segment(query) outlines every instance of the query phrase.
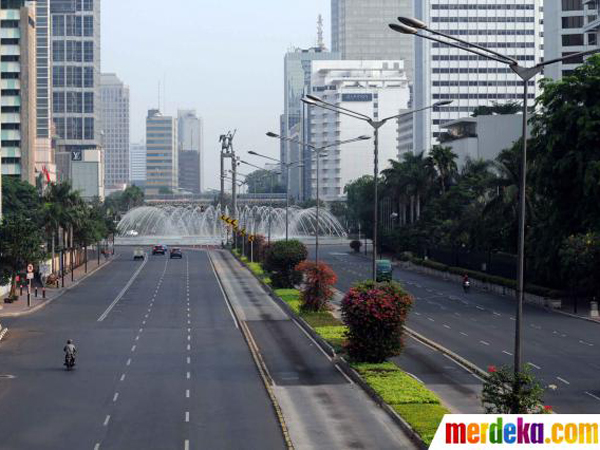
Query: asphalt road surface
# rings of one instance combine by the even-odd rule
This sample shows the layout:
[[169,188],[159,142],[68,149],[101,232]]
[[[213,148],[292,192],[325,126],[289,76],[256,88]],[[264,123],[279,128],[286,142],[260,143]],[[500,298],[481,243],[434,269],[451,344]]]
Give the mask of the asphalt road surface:
[[[10,329],[9,338],[0,345],[0,449],[5,450],[102,450],[287,449],[281,423],[241,329],[246,324],[262,354],[278,404],[296,449],[404,449],[416,447],[363,391],[345,378],[335,365],[274,302],[247,271],[225,253],[183,249],[183,259],[170,260],[167,256],[148,256],[145,261],[132,261],[132,248],[118,248],[119,258],[32,316],[2,320]],[[78,348],[76,369],[68,373],[63,366],[63,346],[70,337]]]
[[[441,344],[485,370],[490,365],[512,365],[514,348],[515,305],[513,299],[473,289],[465,295],[461,285],[415,272],[396,268],[393,275],[416,299],[407,325],[428,338]],[[550,312],[540,308],[524,305],[524,362],[528,364],[532,372],[547,385],[554,385],[556,389],[546,391],[545,402],[560,413],[600,413],[600,325]],[[419,344],[410,341],[406,353],[399,360],[401,366],[445,395],[456,410],[468,410],[480,386],[478,380],[441,356]],[[344,292],[356,281],[371,278],[371,262],[363,256],[351,254],[346,246],[323,246],[319,258],[334,267],[339,279],[337,287]],[[465,403],[461,404],[461,394]]]
[[[142,263],[131,261],[131,251],[124,249],[121,257],[40,312],[30,317],[3,321],[11,330],[10,338],[0,346],[0,376],[9,375],[15,378],[0,378],[0,446],[3,450],[126,449],[283,449],[284,442],[280,426],[245,341],[234,323],[204,252],[186,252],[182,260],[171,260],[162,256],[150,256],[137,277],[119,301],[113,304]],[[76,371],[65,372],[62,350],[67,338],[73,339],[79,350]]]

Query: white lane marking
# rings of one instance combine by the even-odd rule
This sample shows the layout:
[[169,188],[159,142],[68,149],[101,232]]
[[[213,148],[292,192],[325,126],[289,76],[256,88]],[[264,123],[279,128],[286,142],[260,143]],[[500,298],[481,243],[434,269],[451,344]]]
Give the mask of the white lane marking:
[[570,382],[560,377],[556,377],[557,379],[567,385],[570,385]]
[[187,372],[186,378],[189,379],[191,378],[191,373],[189,372]]
[[107,415],[103,424],[104,427],[106,427],[110,421],[111,416],[109,415]]
[[444,324],[443,326],[448,329],[450,329],[452,328],[448,325]]
[[191,328],[186,329],[188,330],[188,333],[191,333]]
[[113,402],[116,402],[117,401],[119,397],[119,393],[118,392],[116,393],[115,394],[113,398]]
[[187,364],[191,364],[191,358],[188,356],[186,360],[187,362]]
[[462,315],[456,312],[453,314],[459,317]]
[[147,314],[146,313],[145,318],[148,319],[149,315]]
[[129,358],[126,363],[127,366],[130,366],[131,362],[132,362],[131,358]]
[[[212,257],[208,251],[208,260],[212,269],[214,275],[221,290],[221,294],[223,294],[223,301],[224,299],[234,324],[238,331],[240,327],[238,324],[230,304],[228,299],[227,301],[227,296],[225,293],[225,289],[223,289],[223,285],[221,284],[221,280],[217,274],[214,263],[212,261]],[[188,318],[190,317],[189,308],[188,309]]]
[[591,343],[581,340],[579,340],[579,343],[585,345],[592,347],[595,346],[593,345],[595,344]]
[[510,320],[515,321],[516,321],[516,318],[514,317],[510,317]]
[[146,320],[145,320],[141,323],[144,325],[146,325]]
[[485,308],[478,305],[476,305],[476,308],[483,311],[485,310]]
[[488,342],[481,340],[479,342],[484,345],[489,346],[490,344]]
[[100,443],[96,443],[94,447],[94,450],[99,450],[100,448]]
[[468,337],[468,334],[464,333],[465,332],[460,332],[461,335]]
[[188,388],[186,391],[186,398],[190,398],[190,391]]
[[541,367],[540,367],[535,364],[531,362],[528,362],[529,365],[539,370],[541,370]]
[[125,380],[126,376],[126,374],[122,374],[121,378],[120,379],[121,383],[122,382]]
[[184,450],[189,450],[190,446],[189,448],[189,440],[185,440],[184,445]]
[[329,361],[332,361],[332,359],[313,338],[296,320],[292,318],[292,320],[295,324],[307,337],[316,347]]
[[190,351],[191,350],[191,346],[189,343],[187,346],[187,351]]
[[188,325],[192,323],[191,322],[190,320],[186,321],[188,322]]
[[449,360],[463,369],[474,377],[480,381],[484,381],[482,378],[472,371],[467,367],[455,360],[445,353],[443,356],[447,358]]
[[513,354],[507,351],[504,350],[501,352],[509,356],[513,356]]
[[597,396],[591,393],[586,391],[585,394],[586,394],[591,397],[599,401],[600,401],[600,397]]
[[139,341],[140,337],[139,334],[137,337],[136,335],[135,341]]
[[131,349],[131,352],[135,352],[136,348],[136,345],[133,345]]
[[536,329],[541,330],[542,328],[541,326],[534,324],[530,324],[531,327]]
[[501,315],[501,314],[494,311],[493,314],[496,316],[500,317]]
[[189,334],[187,337],[188,342],[189,341],[191,341],[191,337]]
[[420,316],[421,316],[421,313],[417,312],[415,312],[415,315]]
[[427,319],[432,322],[434,322],[436,321],[432,318],[428,317]]
[[137,270],[133,275],[128,282],[114,300],[97,320],[99,322],[103,322],[112,310],[125,294],[145,266],[148,260],[145,258],[143,263]]
[[187,411],[186,410],[185,417],[185,422],[188,423],[189,423],[190,417],[190,413]]

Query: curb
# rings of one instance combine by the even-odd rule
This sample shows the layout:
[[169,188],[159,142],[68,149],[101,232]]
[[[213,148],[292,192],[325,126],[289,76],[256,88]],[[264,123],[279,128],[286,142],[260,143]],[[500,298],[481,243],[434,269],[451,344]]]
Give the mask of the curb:
[[28,310],[20,312],[14,313],[8,313],[4,314],[0,312],[0,318],[13,318],[27,316],[35,313],[44,308],[59,298],[67,292],[76,287],[90,276],[94,274],[101,269],[105,268],[113,262],[119,255],[116,256],[110,259],[110,260],[90,271],[82,277],[69,286],[61,289],[61,291],[55,297],[48,299],[44,302]]
[[246,268],[267,292],[272,299],[285,310],[291,320],[295,321],[298,325],[312,337],[319,347],[332,358],[332,362],[339,367],[342,372],[352,380],[356,384],[361,387],[366,394],[390,417],[392,421],[397,424],[419,448],[424,449],[429,448],[422,439],[416,432],[392,407],[387,404],[377,392],[366,383],[359,373],[355,371],[345,359],[337,354],[333,348],[326,340],[316,333],[310,325],[295,313],[289,305],[276,295],[273,289],[267,285],[243,262],[236,255],[231,252],[230,254],[245,268]]
[[273,381],[270,376],[259,349],[252,335],[245,322],[240,319],[223,285],[221,278],[213,263],[211,253],[207,252],[208,258],[226,301],[239,326],[240,331],[249,348],[254,362],[268,395],[275,414],[277,416],[285,443],[288,450],[295,450],[283,413],[272,388]]

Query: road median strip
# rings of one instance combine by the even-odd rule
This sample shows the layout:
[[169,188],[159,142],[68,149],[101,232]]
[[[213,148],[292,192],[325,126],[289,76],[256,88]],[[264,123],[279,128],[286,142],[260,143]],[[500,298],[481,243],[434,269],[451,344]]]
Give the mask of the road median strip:
[[272,289],[267,275],[258,263],[249,264],[246,258],[240,257],[234,253],[235,257],[257,278],[268,293],[288,314],[300,326],[311,336],[324,352],[330,355],[345,375],[362,388],[419,447],[427,449],[444,415],[449,413],[448,409],[444,406],[438,396],[393,363],[373,364],[360,364],[348,362],[342,354],[345,337],[346,326],[329,312],[305,312],[300,310],[300,292],[295,289]]

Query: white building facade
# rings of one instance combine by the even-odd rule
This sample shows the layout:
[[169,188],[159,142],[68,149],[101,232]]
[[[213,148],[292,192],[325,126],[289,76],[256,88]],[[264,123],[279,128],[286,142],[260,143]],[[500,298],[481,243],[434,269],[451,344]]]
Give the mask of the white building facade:
[[[402,61],[397,60],[379,61],[365,61],[339,60],[341,61],[313,61],[312,88],[313,94],[332,104],[378,119],[397,115],[408,108],[410,92]],[[344,189],[347,184],[365,175],[373,175],[374,168],[373,141],[362,141],[332,148],[327,152],[327,156],[321,159],[319,172],[320,198],[326,201],[344,200]],[[362,135],[373,136],[373,129],[367,123],[317,107],[310,107],[311,143],[318,148],[335,142],[355,138]],[[380,129],[379,142],[380,171],[386,167],[390,159],[396,159],[398,151],[395,126],[391,123]],[[312,191],[316,195],[316,162],[313,155],[311,175]]]
[[[453,100],[453,104],[434,110],[429,110],[416,114],[413,127],[399,126],[399,142],[406,144],[412,135],[413,144],[412,151],[416,153],[429,150],[437,141],[443,123],[470,115],[477,106],[489,106],[495,103],[521,102],[523,89],[522,82],[507,66],[461,50],[416,37],[415,42],[415,75],[413,108],[418,109],[443,100]],[[541,0],[440,0],[415,0],[415,16],[430,25],[432,29],[473,42],[515,58],[523,65],[533,65],[541,60],[542,50]],[[538,84],[532,79],[529,88],[529,99],[535,98]]]
[[[570,54],[597,48],[598,44],[598,5],[596,1],[576,0],[544,0],[544,56],[546,60],[564,57]],[[547,77],[557,80],[568,75],[585,60],[581,57],[570,59],[564,62],[547,66],[544,73]]]
[[141,188],[145,188],[146,178],[146,146],[144,142],[139,143],[131,143],[130,146],[130,183]]
[[103,133],[102,138],[102,143],[104,150],[105,172],[105,186],[107,190],[120,190],[130,182],[129,160],[130,128],[130,95],[129,88],[114,74],[101,74],[101,120]]

